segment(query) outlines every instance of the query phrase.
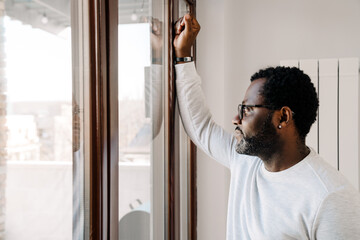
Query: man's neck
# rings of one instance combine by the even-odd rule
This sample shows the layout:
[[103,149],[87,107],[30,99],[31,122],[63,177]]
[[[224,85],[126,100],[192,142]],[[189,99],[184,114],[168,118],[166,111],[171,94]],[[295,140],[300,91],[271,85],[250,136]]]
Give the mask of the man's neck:
[[298,143],[300,144],[296,144],[285,146],[277,152],[272,155],[271,157],[265,158],[260,157],[263,161],[266,169],[271,172],[275,172],[282,171],[289,168],[293,166],[302,160],[310,153],[310,149],[303,143]]

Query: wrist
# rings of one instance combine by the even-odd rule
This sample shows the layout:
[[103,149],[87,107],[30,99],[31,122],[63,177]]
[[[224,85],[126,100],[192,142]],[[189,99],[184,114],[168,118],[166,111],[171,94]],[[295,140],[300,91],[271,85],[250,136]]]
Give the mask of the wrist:
[[174,59],[174,63],[177,64],[179,64],[191,62],[193,61],[193,57],[177,57]]
[[193,54],[191,54],[191,50],[188,50],[184,51],[175,51],[175,53],[176,57],[181,58],[185,57],[189,57]]

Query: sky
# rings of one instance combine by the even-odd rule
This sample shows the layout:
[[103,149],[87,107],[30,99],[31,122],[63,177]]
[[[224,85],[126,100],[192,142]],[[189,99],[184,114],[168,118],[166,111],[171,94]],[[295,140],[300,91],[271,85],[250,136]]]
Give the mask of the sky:
[[71,71],[71,41],[70,28],[65,30],[60,37],[42,30],[33,28],[29,25],[25,25],[18,21],[5,17],[5,43],[6,65],[6,73],[8,84],[8,100],[12,102],[23,101],[71,101],[72,92]]
[[149,24],[145,23],[139,23],[137,24],[127,24],[119,25],[118,33],[119,59],[119,66],[118,70],[119,78],[119,99],[144,99],[144,68],[150,65],[150,37]]
[[[8,102],[29,101],[67,101],[71,102],[72,93],[71,52],[71,29],[67,28],[57,36],[39,29],[34,28],[19,21],[5,17],[5,45],[6,73],[8,84]],[[119,25],[119,99],[144,99],[144,67],[150,65],[150,43],[149,26],[146,22],[145,24],[131,24]]]

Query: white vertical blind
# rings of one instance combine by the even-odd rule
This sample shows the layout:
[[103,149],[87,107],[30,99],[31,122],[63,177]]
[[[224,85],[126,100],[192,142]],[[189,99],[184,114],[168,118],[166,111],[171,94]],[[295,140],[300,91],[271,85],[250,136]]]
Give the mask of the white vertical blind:
[[349,58],[347,59],[339,59],[339,169],[358,190],[359,188],[359,60],[355,58]]
[[319,92],[320,90],[319,98],[319,102],[320,102],[318,118],[319,124],[319,151],[321,156],[330,164],[335,168],[338,169],[338,59],[319,59]]
[[308,74],[314,84],[318,94],[320,104],[317,122],[314,123],[307,137],[307,145],[312,147],[320,153],[324,160],[337,169],[346,177],[355,188],[360,189],[360,166],[359,162],[360,158],[359,145],[360,128],[359,93],[359,58],[344,58],[342,59],[321,59],[317,60],[313,59],[305,60],[283,60],[279,62],[281,66],[299,67],[303,71]]

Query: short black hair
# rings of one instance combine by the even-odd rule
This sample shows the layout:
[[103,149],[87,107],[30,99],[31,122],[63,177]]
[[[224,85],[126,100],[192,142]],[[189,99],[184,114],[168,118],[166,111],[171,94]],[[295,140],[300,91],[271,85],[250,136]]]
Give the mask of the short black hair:
[[295,113],[294,117],[294,121],[301,140],[305,140],[306,135],[309,133],[311,126],[316,120],[319,103],[317,94],[314,86],[309,76],[299,69],[295,67],[285,67],[280,66],[276,67],[271,67],[263,69],[252,75],[251,81],[262,78],[267,79],[260,93],[264,98],[264,104],[272,106],[276,109],[280,109],[285,106],[287,106]]

